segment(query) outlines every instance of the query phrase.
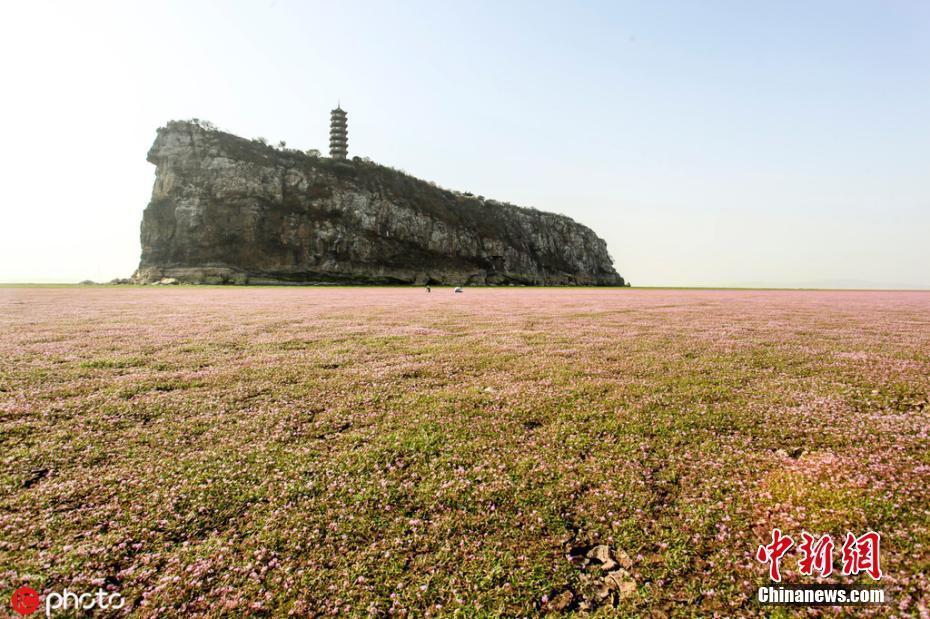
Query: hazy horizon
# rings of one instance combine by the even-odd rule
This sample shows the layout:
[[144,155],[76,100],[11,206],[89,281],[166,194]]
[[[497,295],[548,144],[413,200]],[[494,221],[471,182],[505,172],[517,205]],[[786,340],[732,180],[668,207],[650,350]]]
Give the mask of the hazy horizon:
[[0,160],[8,180],[0,220],[0,282],[72,282],[129,277],[139,260],[139,224],[154,181],[154,167],[144,160],[157,128],[172,119],[202,118],[238,135],[287,141],[289,147],[326,151],[329,111],[339,101],[349,114],[349,151],[446,187],[571,216],[606,240],[618,272],[637,286],[722,286],[881,288],[929,288],[930,163],[930,5],[919,3],[780,3],[776,5],[654,3],[472,3],[468,5],[277,2],[122,4],[31,3],[3,6],[0,30],[7,98],[2,105],[7,132],[0,144]]

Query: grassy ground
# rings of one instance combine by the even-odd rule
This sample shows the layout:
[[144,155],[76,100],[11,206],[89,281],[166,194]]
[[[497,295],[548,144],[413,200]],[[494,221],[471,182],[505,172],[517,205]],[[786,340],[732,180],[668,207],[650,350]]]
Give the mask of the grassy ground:
[[[115,588],[129,600],[125,609],[136,614],[275,615],[533,615],[556,608],[602,615],[754,615],[770,612],[752,600],[768,569],[752,557],[776,525],[799,541],[801,532],[832,533],[840,546],[846,531],[882,533],[882,581],[895,600],[873,614],[926,617],[930,594],[930,293],[872,292],[467,289],[465,294],[397,288],[25,288],[0,288],[0,592],[28,583],[40,591]],[[598,577],[578,556],[596,543],[629,560],[629,587],[592,603]],[[786,582],[815,582],[798,575],[793,550],[783,564]]]

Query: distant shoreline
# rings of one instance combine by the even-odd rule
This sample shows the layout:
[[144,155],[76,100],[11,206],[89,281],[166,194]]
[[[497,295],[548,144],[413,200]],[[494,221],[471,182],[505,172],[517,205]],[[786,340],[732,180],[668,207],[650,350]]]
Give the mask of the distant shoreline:
[[[425,286],[409,284],[388,285],[384,284],[329,284],[325,283],[303,284],[255,284],[243,285],[221,284],[194,284],[160,285],[94,283],[90,284],[57,282],[53,283],[0,282],[0,288],[106,288],[147,289],[170,288],[201,289],[221,289],[316,288],[335,289],[350,288],[354,289],[401,288],[419,289]],[[735,291],[777,291],[796,292],[800,291],[859,292],[930,292],[930,287],[872,288],[787,287],[695,286],[531,286],[512,285],[492,286],[471,285],[464,288],[471,289],[505,290],[510,289],[605,290],[658,290]],[[455,288],[450,285],[432,285],[433,289]]]

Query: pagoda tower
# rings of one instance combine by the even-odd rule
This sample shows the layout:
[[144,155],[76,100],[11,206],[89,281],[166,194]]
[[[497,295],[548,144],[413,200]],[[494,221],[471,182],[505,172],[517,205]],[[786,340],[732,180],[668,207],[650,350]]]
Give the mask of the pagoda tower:
[[335,159],[346,159],[347,155],[347,114],[337,104],[337,108],[331,111],[330,150],[330,156]]

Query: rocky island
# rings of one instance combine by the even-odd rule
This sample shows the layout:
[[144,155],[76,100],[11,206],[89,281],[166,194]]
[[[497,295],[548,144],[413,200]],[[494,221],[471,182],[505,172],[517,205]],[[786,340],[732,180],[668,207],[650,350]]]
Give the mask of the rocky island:
[[146,159],[157,167],[151,200],[144,212],[141,228],[142,257],[133,281],[150,284],[166,277],[189,283],[272,284],[283,283],[339,283],[485,285],[624,285],[624,279],[615,271],[604,241],[591,230],[567,217],[447,190],[399,171],[361,159],[339,160],[272,146],[226,133],[199,122],[173,121],[160,129]]

